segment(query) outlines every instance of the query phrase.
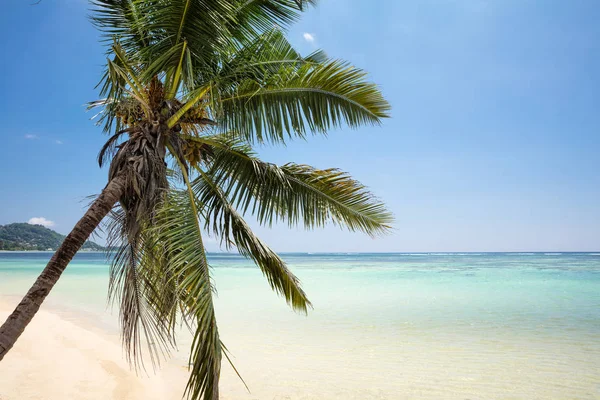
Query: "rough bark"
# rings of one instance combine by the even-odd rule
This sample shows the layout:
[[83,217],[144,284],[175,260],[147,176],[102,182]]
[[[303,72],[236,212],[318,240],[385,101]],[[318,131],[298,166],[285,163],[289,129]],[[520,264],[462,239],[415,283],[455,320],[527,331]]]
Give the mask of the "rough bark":
[[78,222],[60,246],[30,289],[12,313],[0,328],[0,362],[18,339],[39,309],[41,305],[65,269],[76,253],[111,209],[125,190],[125,180],[124,176],[118,176],[110,181],[99,196],[92,204],[85,214]]

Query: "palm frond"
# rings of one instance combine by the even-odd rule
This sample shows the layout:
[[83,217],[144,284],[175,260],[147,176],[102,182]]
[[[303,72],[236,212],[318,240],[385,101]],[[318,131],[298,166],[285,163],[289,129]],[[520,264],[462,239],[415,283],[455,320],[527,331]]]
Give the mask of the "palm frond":
[[393,218],[382,203],[361,184],[339,169],[317,169],[309,166],[290,163],[280,166],[262,161],[253,153],[248,145],[238,140],[218,135],[205,137],[190,137],[186,139],[213,145],[213,156],[206,172],[223,191],[235,207],[243,213],[252,213],[262,225],[270,225],[279,220],[287,221],[292,227],[302,224],[309,229],[323,226],[330,223],[356,231],[361,231],[374,236],[390,231]]
[[98,115],[100,116],[98,123],[104,122],[104,129],[107,133],[111,131],[115,118],[117,121],[116,130],[122,130],[123,122],[117,118],[118,114],[123,112],[123,107],[131,110],[135,108],[139,109],[139,113],[149,116],[151,112],[145,90],[147,82],[141,80],[144,75],[139,65],[137,60],[131,58],[124,50],[120,43],[115,41],[111,47],[112,52],[112,58],[107,58],[107,67],[98,85],[100,89],[100,94],[105,99],[88,104],[88,108],[99,107],[103,107],[103,109]]
[[188,49],[184,54],[186,68],[181,69],[181,79],[188,84],[195,82],[201,85],[206,83],[206,77],[214,75],[232,46],[243,47],[254,41],[256,37],[276,26],[285,27],[298,18],[300,12],[309,4],[314,4],[316,0],[187,0],[175,1],[153,0],[92,0],[93,10],[92,22],[102,31],[107,42],[116,38],[129,56],[135,56],[141,65],[148,66],[161,56],[165,62],[163,72],[173,74],[182,59],[164,58],[175,47],[186,41]]
[[92,7],[92,15],[91,19],[94,25],[104,33],[104,39],[109,43],[113,41],[117,36],[125,46],[128,51],[143,48],[153,41],[148,24],[148,19],[151,15],[149,11],[156,5],[156,1],[138,0],[90,0]]
[[182,46],[179,62],[177,66],[174,71],[172,80],[167,82],[168,84],[168,88],[167,99],[171,99],[177,94],[179,87],[181,79],[181,75],[183,70],[186,65],[185,61],[186,57],[189,53],[187,53],[187,40],[183,40],[181,48]]
[[188,111],[193,107],[210,91],[211,87],[207,85],[206,87],[200,87],[188,95],[189,98],[174,115],[171,116],[167,122],[167,125],[171,128],[175,126],[184,115]]
[[314,5],[317,0],[238,0],[233,2],[235,5],[234,16],[233,20],[235,25],[231,27],[232,33],[237,39],[244,39],[251,38],[263,32],[271,29],[275,26],[286,27],[297,20],[301,12],[309,5]]
[[121,130],[111,136],[101,149],[97,157],[99,166],[101,167],[105,164],[107,160],[113,157],[115,152],[116,144],[123,134],[134,132],[134,128],[126,128],[128,129]]
[[194,184],[194,191],[203,205],[203,213],[205,221],[205,228],[221,238],[221,242],[228,248],[233,243],[242,255],[253,260],[266,277],[272,289],[284,297],[290,306],[296,310],[306,313],[311,304],[301,287],[299,279],[288,269],[284,261],[258,238],[254,234],[248,225],[231,204],[225,194],[207,174],[200,170],[200,175]]
[[[231,38],[228,27],[234,7],[229,1],[217,0],[183,0],[181,1],[158,1],[148,12],[150,21],[147,26],[153,33],[154,41],[143,49],[144,58],[151,59],[167,52],[173,47],[187,40],[188,54],[191,68],[182,71],[183,80],[187,82],[196,79],[202,80],[202,71],[209,71],[217,67],[220,48],[230,42]],[[179,60],[173,61],[169,68],[175,69]]]
[[111,212],[107,226],[109,255],[111,259],[109,286],[109,302],[119,305],[119,315],[122,339],[128,362],[136,368],[144,368],[144,341],[147,346],[147,354],[150,358],[153,367],[157,366],[162,358],[166,358],[175,344],[174,328],[175,324],[174,302],[166,299],[171,292],[163,280],[161,264],[153,255],[160,254],[150,250],[148,242],[144,243],[143,236],[134,241],[129,238],[125,221],[125,213],[118,207]]
[[[191,367],[189,380],[185,391],[192,399],[218,400],[218,386],[222,355],[222,346],[219,336],[212,297],[213,291],[208,263],[202,239],[197,200],[188,186],[187,190],[171,190],[167,199],[159,211],[153,231],[163,245],[168,257],[168,270],[177,281],[178,295],[184,319],[196,325],[189,362]],[[181,170],[185,180],[189,184],[186,171]]]
[[267,81],[271,75],[278,73],[281,68],[293,66],[297,68],[307,64],[316,64],[326,62],[327,58],[324,52],[319,50],[306,57],[297,52],[289,42],[280,28],[273,28],[255,37],[251,41],[232,47],[231,51],[223,55],[223,62],[217,76],[212,79],[221,86],[236,85],[248,78],[260,82]]
[[223,131],[236,131],[248,141],[284,141],[286,137],[305,137],[308,132],[325,133],[332,128],[345,124],[352,128],[367,125],[379,124],[383,118],[387,117],[390,107],[376,85],[367,81],[365,72],[341,61],[334,60],[323,64],[308,63],[299,67],[293,66],[283,67],[263,81],[248,79],[241,82],[229,93],[221,93],[220,108],[217,112]]

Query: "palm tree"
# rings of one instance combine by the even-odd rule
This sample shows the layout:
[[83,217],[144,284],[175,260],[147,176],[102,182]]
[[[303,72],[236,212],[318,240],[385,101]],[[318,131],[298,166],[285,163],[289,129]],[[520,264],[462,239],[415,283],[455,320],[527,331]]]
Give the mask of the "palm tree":
[[110,271],[109,296],[119,304],[123,343],[132,365],[143,366],[142,354],[157,364],[173,347],[177,322],[184,320],[193,331],[194,338],[190,354],[190,378],[185,392],[191,398],[217,399],[221,360],[226,351],[219,337],[213,305],[213,288],[203,242],[203,231],[215,235],[225,248],[234,248],[257,264],[273,288],[296,310],[304,313],[311,305],[299,282],[280,257],[252,233],[243,216],[250,215],[266,227],[280,221],[310,229],[332,223],[374,236],[387,232],[392,218],[383,205],[362,185],[338,169],[323,169],[290,163],[280,166],[261,161],[250,147],[254,144],[277,144],[313,133],[325,133],[333,127],[379,124],[390,108],[375,85],[366,81],[364,72],[342,61],[329,59],[321,50],[305,57],[297,53],[281,32],[312,0],[93,0],[93,22],[104,32],[108,50],[106,70],[99,86],[102,99],[89,105],[101,108],[98,119],[111,136],[99,153],[99,166],[109,163],[108,183],[70,233],[26,295],[0,329],[0,360],[12,348],[76,252],[104,219],[110,247],[115,250]]

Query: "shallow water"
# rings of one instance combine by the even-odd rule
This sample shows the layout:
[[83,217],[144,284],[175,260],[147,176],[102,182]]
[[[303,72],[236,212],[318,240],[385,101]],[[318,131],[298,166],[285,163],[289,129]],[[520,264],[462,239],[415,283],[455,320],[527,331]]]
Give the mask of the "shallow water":
[[[308,317],[291,312],[282,299],[273,294],[259,270],[237,255],[209,254],[218,293],[217,314],[222,338],[235,357],[234,362],[253,392],[249,395],[227,366],[224,371],[222,392],[225,398],[240,399],[455,399],[478,398],[600,399],[600,253],[415,253],[411,254],[285,254],[284,258],[301,280],[314,306]],[[92,319],[106,329],[116,330],[115,316],[106,311],[107,264],[103,254],[83,253],[77,256],[49,298],[49,306],[67,308]],[[0,295],[21,296],[50,257],[50,253],[0,253]],[[175,355],[176,361],[184,365],[188,340],[184,335],[180,342],[181,353]]]

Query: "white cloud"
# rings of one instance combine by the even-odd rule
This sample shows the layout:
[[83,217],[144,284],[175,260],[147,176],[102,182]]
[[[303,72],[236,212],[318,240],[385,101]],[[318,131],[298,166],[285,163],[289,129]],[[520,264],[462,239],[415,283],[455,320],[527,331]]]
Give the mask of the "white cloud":
[[33,134],[28,134],[24,135],[25,139],[32,140],[40,138],[37,135]]
[[310,33],[305,32],[303,35],[303,37],[306,41],[310,43],[314,43],[315,41],[315,35]]
[[34,225],[41,225],[48,228],[54,226],[55,224],[54,222],[46,219],[47,218],[41,217],[34,217],[30,219],[29,219],[28,223]]
[[56,140],[55,143],[59,145],[62,145],[64,143],[60,140]]

